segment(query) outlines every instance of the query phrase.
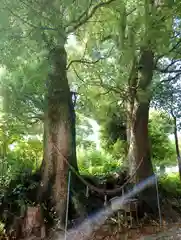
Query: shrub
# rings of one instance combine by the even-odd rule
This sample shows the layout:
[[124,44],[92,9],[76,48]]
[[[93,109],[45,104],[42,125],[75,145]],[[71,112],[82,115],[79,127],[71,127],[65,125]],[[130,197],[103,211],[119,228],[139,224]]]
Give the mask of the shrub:
[[13,149],[9,150],[5,159],[0,159],[0,183],[1,191],[8,186],[11,180],[16,179],[16,177],[21,175],[23,173],[31,173],[36,171],[40,165],[41,164],[42,156],[42,145],[41,141],[35,140],[33,140],[29,139],[31,140],[17,141]]
[[92,149],[90,147],[90,149],[86,151],[82,150],[79,150],[77,155],[78,157],[78,163],[79,169],[81,174],[86,175],[91,175],[89,174],[96,175],[103,175],[108,174],[117,170],[121,165],[121,161],[117,160],[110,154],[109,154],[102,150],[98,150]]
[[177,197],[175,198],[181,197],[181,183],[180,178],[178,173],[166,174],[160,178],[159,183],[160,192],[165,196],[168,197]]

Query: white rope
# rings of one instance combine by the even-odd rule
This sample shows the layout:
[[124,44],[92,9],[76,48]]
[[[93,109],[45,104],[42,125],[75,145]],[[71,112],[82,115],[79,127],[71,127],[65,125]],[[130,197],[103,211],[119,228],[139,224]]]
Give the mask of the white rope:
[[69,171],[68,178],[68,184],[67,195],[67,199],[66,212],[65,227],[65,232],[64,239],[66,240],[67,238],[67,232],[68,220],[68,216],[69,204],[70,190],[70,185],[71,175],[71,171]]

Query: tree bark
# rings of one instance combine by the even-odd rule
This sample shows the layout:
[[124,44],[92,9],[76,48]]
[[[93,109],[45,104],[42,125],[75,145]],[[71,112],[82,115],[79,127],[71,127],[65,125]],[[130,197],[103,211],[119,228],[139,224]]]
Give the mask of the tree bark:
[[175,146],[176,152],[178,164],[179,171],[180,181],[181,179],[181,158],[179,146],[178,136],[177,125],[177,119],[175,115],[174,116],[173,112],[171,113],[173,118],[174,124],[174,130]]
[[51,202],[54,209],[61,225],[64,226],[65,222],[65,210],[67,198],[67,179],[68,167],[65,158],[69,161],[72,154],[72,136],[71,117],[71,113],[70,104],[72,100],[66,72],[67,57],[64,45],[55,47],[51,50],[48,57],[50,69],[49,74],[48,88],[48,92],[46,98],[45,120],[44,125],[44,158],[42,170],[42,178],[41,189],[42,197],[45,192],[51,196]]
[[[48,91],[46,98],[46,106],[44,116],[44,155],[42,164],[40,170],[42,177],[42,181],[39,192],[38,201],[41,201],[48,198],[51,198],[51,205],[55,211],[62,228],[65,224],[65,214],[67,198],[67,186],[68,169],[69,169],[65,159],[69,162],[76,172],[78,173],[78,169],[76,151],[76,116],[71,92],[69,86],[66,69],[67,61],[67,57],[64,45],[62,45],[53,49],[49,54],[48,59],[51,67],[49,72]],[[85,215],[84,209],[77,199],[80,189],[79,185],[80,181],[76,174],[72,171],[71,176],[71,186],[70,191],[75,193],[70,195],[71,196],[70,200],[79,216]],[[79,204],[73,204],[76,200]]]
[[[132,71],[132,75],[129,82],[130,96],[129,102],[128,117],[128,129],[127,131],[129,143],[128,158],[130,175],[136,173],[133,182],[137,183],[149,177],[154,175],[150,152],[150,146],[148,130],[149,109],[150,101],[150,93],[149,88],[152,80],[154,64],[154,55],[151,50],[147,49],[142,49],[139,64],[136,68],[134,65],[135,70],[137,67],[137,70]],[[148,203],[155,212],[156,202],[156,191],[155,187],[151,187],[141,193],[141,199]],[[139,166],[140,162],[142,164]]]

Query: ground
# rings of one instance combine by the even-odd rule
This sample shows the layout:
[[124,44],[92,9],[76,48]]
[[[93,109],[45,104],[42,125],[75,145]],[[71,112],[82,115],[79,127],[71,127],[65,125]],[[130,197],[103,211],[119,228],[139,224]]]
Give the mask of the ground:
[[67,240],[180,240],[181,238],[181,222],[176,224],[168,224],[164,223],[161,227],[157,224],[156,223],[151,225],[152,224],[142,226],[138,226],[134,228],[130,229],[126,228],[122,229],[118,229],[118,225],[113,225],[106,223],[103,225],[97,230],[93,232],[91,236],[87,237],[85,236],[85,232],[80,232],[80,231],[69,235],[68,233],[67,238]]
[[130,229],[126,231],[121,233],[117,230],[111,230],[107,228],[104,226],[92,235],[92,236],[91,240],[125,240],[180,240],[181,238],[181,224],[177,224],[174,226],[169,226],[167,225],[160,228],[159,226],[144,226],[141,228],[134,229]]

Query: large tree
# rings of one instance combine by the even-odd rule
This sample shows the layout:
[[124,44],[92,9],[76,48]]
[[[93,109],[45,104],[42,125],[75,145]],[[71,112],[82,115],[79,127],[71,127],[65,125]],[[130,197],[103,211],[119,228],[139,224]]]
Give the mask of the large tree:
[[[179,16],[179,5],[166,2],[162,3],[155,1],[126,2],[122,1],[120,4],[116,2],[103,12],[98,12],[95,17],[93,22],[86,25],[84,36],[80,35],[79,39],[85,40],[86,49],[83,56],[94,56],[94,61],[85,61],[85,59],[74,61],[73,70],[80,81],[82,85],[82,92],[85,92],[84,88],[85,84],[91,86],[85,90],[89,93],[89,107],[92,108],[92,101],[96,105],[97,113],[102,109],[102,104],[96,100],[102,97],[104,100],[106,93],[109,97],[113,95],[116,102],[120,102],[124,105],[127,111],[127,137],[129,144],[128,158],[130,171],[131,175],[136,172],[134,182],[138,182],[154,174],[151,158],[148,128],[149,108],[152,95],[152,85],[155,71],[165,56],[170,57],[174,55],[174,50],[180,49],[180,42],[174,27],[175,22],[175,18]],[[143,193],[142,196],[146,196],[147,201],[151,201],[153,197],[154,206],[156,206],[156,192],[154,187],[148,191]],[[83,74],[76,73],[80,65],[83,70]],[[95,89],[99,85],[99,94]],[[141,162],[141,166],[137,169],[137,168]],[[176,27],[178,32],[179,26]]]
[[[3,33],[1,44],[3,51],[1,63],[11,70],[18,68],[21,72],[21,64],[27,64],[30,55],[34,56],[36,61],[43,64],[45,71],[43,76],[33,76],[32,82],[36,77],[36,79],[42,80],[42,84],[46,84],[45,91],[43,95],[44,102],[43,111],[44,135],[44,158],[42,168],[42,180],[40,192],[44,194],[49,188],[53,206],[62,226],[65,220],[64,216],[67,197],[67,177],[68,167],[67,163],[75,153],[72,147],[73,138],[72,133],[74,132],[72,124],[74,120],[72,116],[73,105],[70,88],[67,75],[67,53],[65,48],[68,35],[73,33],[90,19],[98,9],[110,4],[113,0],[105,1],[96,4],[91,1],[80,1],[76,4],[75,1],[63,1],[61,4],[56,1],[47,2],[41,1],[38,2],[17,0],[13,2],[9,1],[1,1],[1,13],[4,17],[4,21],[1,25],[1,29]],[[14,61],[11,60],[14,56]],[[14,46],[16,43],[16,49]]]

